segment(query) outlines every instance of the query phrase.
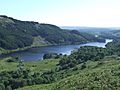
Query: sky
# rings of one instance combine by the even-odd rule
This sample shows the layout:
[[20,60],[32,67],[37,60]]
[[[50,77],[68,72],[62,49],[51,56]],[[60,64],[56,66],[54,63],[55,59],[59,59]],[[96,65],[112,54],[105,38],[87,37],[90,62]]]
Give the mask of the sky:
[[13,18],[25,21],[35,21],[41,23],[47,23],[56,25],[61,26],[77,26],[96,27],[120,27],[120,0],[0,0],[0,15],[6,15]]

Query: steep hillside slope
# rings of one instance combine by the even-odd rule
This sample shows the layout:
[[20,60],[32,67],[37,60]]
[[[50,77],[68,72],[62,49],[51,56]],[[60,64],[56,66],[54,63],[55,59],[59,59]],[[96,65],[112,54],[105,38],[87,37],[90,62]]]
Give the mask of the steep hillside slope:
[[65,73],[69,73],[67,74],[72,76],[67,76],[67,77],[61,80],[51,84],[44,84],[28,86],[18,89],[16,90],[119,90],[120,86],[119,80],[120,80],[119,70],[120,66],[120,60],[115,59],[115,58],[110,57],[108,58],[103,59],[105,60],[99,61],[87,61],[86,64],[86,68],[82,69],[79,68],[80,66],[81,68],[81,64],[77,66],[78,68],[78,69],[70,69],[66,71],[63,72],[63,76]]
[[[81,33],[81,35],[78,31],[77,33],[65,30],[62,29],[54,25],[48,24],[41,24],[37,22],[23,21],[17,20],[10,17],[5,16],[1,15],[0,18],[0,47],[6,49],[13,49],[22,48],[24,47],[34,45],[32,46],[50,45],[73,44],[83,43],[91,41],[99,41],[99,39],[91,35],[85,33]],[[93,38],[88,38],[91,37]]]

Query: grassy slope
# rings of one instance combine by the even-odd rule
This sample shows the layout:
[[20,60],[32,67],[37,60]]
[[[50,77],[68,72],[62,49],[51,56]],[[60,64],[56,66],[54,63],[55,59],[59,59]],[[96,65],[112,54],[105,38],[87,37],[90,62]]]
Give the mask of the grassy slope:
[[[120,61],[118,57],[108,57],[101,61],[88,61],[86,64],[87,67],[85,69],[81,70],[80,69],[76,70],[70,70],[66,73],[68,74],[72,74],[72,76],[70,76],[54,83],[50,84],[44,84],[38,85],[28,86],[18,89],[19,90],[82,90],[80,89],[85,90],[119,90],[120,86],[120,73],[119,68],[120,70]],[[48,70],[53,69],[54,69],[59,60],[57,59],[53,59],[55,60],[48,60],[33,62],[25,62],[25,64],[26,68],[30,68],[31,70],[32,71],[37,72],[41,72],[41,73]],[[17,67],[18,63],[12,62],[10,63],[5,61],[10,58],[7,58],[3,60],[0,60],[0,72],[3,71],[9,71],[17,69]],[[79,68],[82,65],[78,65]]]
[[[85,69],[81,70],[79,69],[75,71],[71,72],[68,73],[74,73],[73,75],[59,81],[55,83],[46,85],[38,85],[28,86],[23,88],[17,89],[20,90],[119,90],[120,86],[120,70],[119,72],[120,66],[120,60],[117,60],[115,57],[114,59],[110,57],[111,58],[106,58],[102,61],[98,61],[92,62],[94,61],[88,61],[86,65],[87,67]],[[79,64],[78,67],[80,66]]]
[[[25,67],[31,70],[32,71],[37,72],[41,72],[41,73],[45,71],[47,71],[51,69],[54,69],[56,65],[57,63],[58,65],[59,59],[52,59],[54,60],[50,59],[49,60],[37,61],[28,62],[24,62]],[[6,61],[12,57],[8,57],[10,58],[7,58],[0,60],[0,72],[3,71],[12,71],[17,69],[18,62],[8,62]]]
[[18,90],[52,90],[53,89],[53,85],[51,84],[43,84],[39,85],[27,86],[26,87],[17,89]]
[[56,68],[54,67],[58,64],[59,60],[60,59],[52,59],[54,60],[50,59],[49,60],[37,61],[33,62],[35,61],[30,62],[26,62],[25,65],[25,67],[30,69],[31,71],[38,72],[42,72],[40,73]]
[[118,73],[119,75],[120,61],[115,61],[111,60],[113,61],[107,61],[103,62],[104,64],[102,65],[98,65],[98,63],[89,62],[88,67],[89,68],[87,68],[81,72],[75,75],[73,75],[60,81],[55,84],[55,89],[58,90],[118,90],[116,89],[120,88],[120,84],[119,81],[120,79]]
[[[9,58],[1,59],[0,62],[0,72],[3,71],[11,71],[17,69],[17,67],[18,63],[14,62],[11,63],[7,62],[6,61],[12,57],[7,57]],[[12,67],[12,68],[11,69],[11,67]]]

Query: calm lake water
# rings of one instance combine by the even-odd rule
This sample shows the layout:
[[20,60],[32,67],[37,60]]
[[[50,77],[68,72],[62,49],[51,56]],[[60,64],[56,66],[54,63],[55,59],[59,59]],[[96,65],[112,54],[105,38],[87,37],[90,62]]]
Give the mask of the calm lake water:
[[106,39],[106,42],[104,43],[95,42],[83,44],[77,45],[66,45],[52,46],[48,46],[36,48],[32,48],[24,51],[21,51],[5,55],[1,55],[0,57],[2,58],[5,57],[14,56],[12,57],[17,56],[19,56],[22,60],[27,61],[28,61],[42,60],[44,54],[47,53],[58,53],[59,54],[60,53],[69,55],[71,52],[72,51],[75,49],[80,47],[81,46],[92,46],[105,47],[105,46],[107,43],[113,41],[110,39]]

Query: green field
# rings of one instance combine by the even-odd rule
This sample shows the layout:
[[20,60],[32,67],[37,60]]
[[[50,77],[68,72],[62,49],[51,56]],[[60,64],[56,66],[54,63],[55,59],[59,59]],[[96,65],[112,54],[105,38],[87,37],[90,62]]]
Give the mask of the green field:
[[[38,72],[42,72],[40,73],[56,68],[54,67],[58,64],[59,60],[60,59],[50,59],[48,60],[38,61],[24,62],[25,68],[30,69],[31,71]],[[17,70],[17,67],[19,63],[17,62],[7,62],[8,59],[13,59],[10,57],[3,59],[0,60],[0,72],[3,71],[10,71]]]
[[59,62],[59,59],[49,59],[47,60],[39,61],[25,62],[25,67],[29,69],[34,72],[41,72],[41,73],[49,70],[54,69]]
[[[12,71],[17,69],[17,67],[18,63],[16,62],[14,62],[10,63],[6,61],[9,59],[11,59],[11,57],[7,57],[9,58],[1,59],[0,62],[0,72],[3,71]],[[12,67],[12,68],[11,69],[11,67]]]
[[18,90],[52,90],[53,89],[53,85],[51,84],[43,84],[39,85],[27,86],[26,87],[17,89]]

